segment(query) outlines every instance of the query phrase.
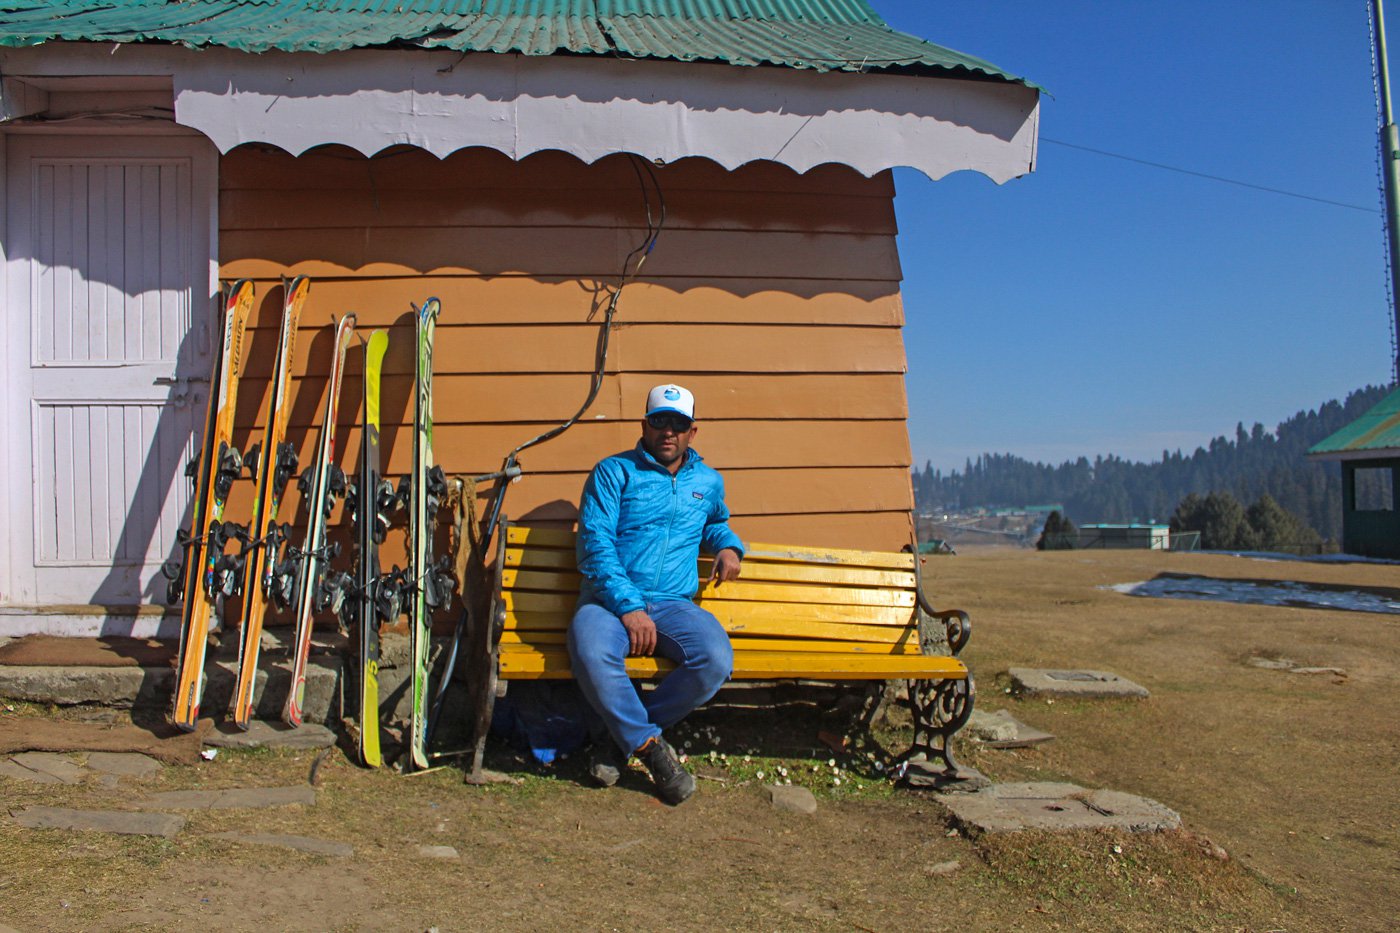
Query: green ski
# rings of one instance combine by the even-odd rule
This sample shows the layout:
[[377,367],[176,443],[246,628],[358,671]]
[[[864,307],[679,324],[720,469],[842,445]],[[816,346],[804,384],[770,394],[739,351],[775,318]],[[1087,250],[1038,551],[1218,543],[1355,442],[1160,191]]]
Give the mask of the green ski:
[[438,298],[428,298],[417,312],[417,347],[415,371],[416,392],[412,469],[408,487],[410,545],[409,588],[410,632],[413,666],[411,674],[412,708],[410,728],[411,768],[428,768],[428,682],[430,674],[430,648],[433,610],[445,604],[453,589],[446,556],[439,564],[433,557],[433,534],[437,513],[446,494],[446,481],[442,470],[433,463],[432,376],[434,331],[441,307]]

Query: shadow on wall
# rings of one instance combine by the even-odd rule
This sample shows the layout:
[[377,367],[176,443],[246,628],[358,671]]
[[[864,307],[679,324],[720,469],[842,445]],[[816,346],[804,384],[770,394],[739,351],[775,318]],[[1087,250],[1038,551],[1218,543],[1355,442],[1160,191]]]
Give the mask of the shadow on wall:
[[868,178],[845,166],[824,165],[801,175],[776,163],[754,163],[730,173],[709,159],[691,158],[643,170],[627,155],[610,156],[590,165],[562,152],[541,152],[517,162],[491,149],[462,150],[441,160],[417,148],[397,147],[367,158],[344,146],[321,146],[299,157],[259,144],[248,144],[225,155],[221,170],[220,259],[224,275],[262,277],[290,272],[369,279],[410,275],[527,276],[539,282],[569,282],[593,296],[591,307],[571,319],[585,320],[600,307],[629,253],[645,241],[649,224],[665,223],[656,249],[645,259],[645,278],[679,292],[708,285],[741,297],[771,290],[809,299],[828,292],[857,295],[869,300],[896,294],[900,273],[893,245],[896,229],[889,172]]

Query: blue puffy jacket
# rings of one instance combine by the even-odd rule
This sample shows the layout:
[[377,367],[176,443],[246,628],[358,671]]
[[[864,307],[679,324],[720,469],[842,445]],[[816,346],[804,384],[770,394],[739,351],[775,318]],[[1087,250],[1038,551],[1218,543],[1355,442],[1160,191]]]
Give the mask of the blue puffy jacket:
[[728,526],[729,512],[724,501],[724,483],[719,473],[703,463],[703,458],[692,448],[674,476],[639,444],[635,449],[606,458],[596,465],[586,482],[580,506],[577,564],[583,578],[580,601],[598,603],[617,615],[644,608],[650,602],[693,599],[699,587],[697,562],[701,549],[712,554],[729,547],[743,553],[742,541]]

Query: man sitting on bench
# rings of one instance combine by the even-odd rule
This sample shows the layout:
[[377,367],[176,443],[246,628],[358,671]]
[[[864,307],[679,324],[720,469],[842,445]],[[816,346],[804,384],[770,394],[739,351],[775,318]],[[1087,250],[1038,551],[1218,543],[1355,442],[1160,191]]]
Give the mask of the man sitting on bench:
[[[729,581],[738,578],[744,545],[729,527],[722,477],[689,447],[696,433],[693,395],[678,385],[660,385],[649,392],[638,446],[600,461],[589,475],[580,504],[577,562],[582,578],[579,601],[567,635],[572,669],[586,699],[605,724],[612,740],[595,740],[588,771],[603,786],[615,785],[630,753],[636,755],[648,769],[661,799],[675,806],[691,796],[697,786],[661,733],[712,697],[731,675],[734,655],[726,632],[715,617],[692,601],[699,588],[697,564],[701,549],[716,556],[710,580]],[[678,666],[651,691],[642,696],[626,674],[625,657],[657,653]]]

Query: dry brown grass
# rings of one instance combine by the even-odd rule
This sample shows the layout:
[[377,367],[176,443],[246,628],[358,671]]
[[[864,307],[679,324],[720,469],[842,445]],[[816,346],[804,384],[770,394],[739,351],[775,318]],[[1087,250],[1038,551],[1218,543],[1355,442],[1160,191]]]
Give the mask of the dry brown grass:
[[[716,771],[695,800],[673,811],[655,803],[636,776],[610,792],[581,787],[576,764],[527,776],[520,786],[467,789],[452,770],[411,777],[364,772],[336,757],[327,765],[317,806],[264,811],[195,812],[181,835],[168,841],[24,830],[0,820],[0,920],[21,930],[226,928],[231,929],[717,929],[999,929],[1257,930],[1386,929],[1400,913],[1397,795],[1394,791],[1399,620],[1379,615],[1131,598],[1096,588],[1170,572],[1396,587],[1397,567],[1262,562],[1205,555],[984,551],[929,562],[937,603],[971,611],[975,635],[966,655],[978,677],[980,706],[1005,708],[1059,738],[1032,751],[969,750],[967,756],[997,780],[1060,779],[1143,794],[1181,811],[1190,832],[1149,837],[1095,834],[952,837],[939,808],[924,794],[818,782],[821,810],[811,819],[775,812],[761,797],[754,774],[779,762],[810,769],[814,722],[801,712],[712,716],[735,758],[754,746],[755,761]],[[171,768],[139,787],[38,786],[0,780],[8,809],[36,803],[119,809],[148,790],[290,784],[305,781],[313,754],[229,752],[198,768]],[[1150,688],[1152,699],[1136,702],[1018,700],[1001,692],[1009,666],[1073,666],[1113,670]],[[210,839],[228,829],[303,834],[352,843],[354,859],[337,860]],[[1247,667],[1243,658],[1266,653],[1349,672],[1342,681]],[[419,844],[454,845],[461,861],[426,861],[415,854]],[[1230,851],[1229,862],[1208,856],[1203,836]]]

